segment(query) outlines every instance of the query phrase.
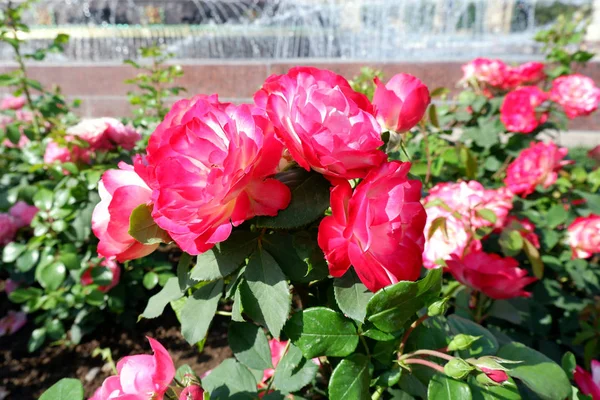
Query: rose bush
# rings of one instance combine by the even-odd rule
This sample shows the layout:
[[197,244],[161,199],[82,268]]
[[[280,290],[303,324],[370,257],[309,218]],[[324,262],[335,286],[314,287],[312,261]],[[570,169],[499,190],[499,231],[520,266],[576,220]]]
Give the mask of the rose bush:
[[[132,125],[108,119],[80,121],[64,106],[50,119],[40,104],[48,92],[25,101],[32,118],[12,119],[2,133],[14,146],[4,146],[2,187],[5,224],[2,273],[11,280],[9,298],[36,319],[29,350],[35,351],[47,339],[77,342],[100,321],[120,317],[158,318],[170,306],[179,322],[184,339],[201,349],[217,312],[227,319],[227,340],[233,355],[199,378],[185,365],[177,370],[165,346],[149,338],[154,354],[125,356],[91,399],[307,398],[358,399],[426,398],[433,399],[529,398],[562,399],[596,392],[588,368],[597,369],[600,279],[598,260],[599,171],[594,165],[569,158],[569,151],[537,135],[560,125],[569,114],[580,116],[593,111],[594,88],[582,80],[584,96],[571,86],[558,90],[560,97],[546,91],[562,76],[573,76],[573,65],[587,58],[583,49],[563,49],[552,32],[540,37],[549,47],[548,62],[511,66],[499,60],[478,59],[465,66],[464,89],[454,101],[432,104],[429,99],[449,94],[444,89],[429,90],[415,77],[400,73],[384,84],[376,78],[361,93],[341,75],[311,67],[298,67],[268,78],[249,104],[235,105],[218,101],[217,95],[197,95],[178,101],[168,111],[164,105],[165,83],[155,76],[175,77],[176,71],[155,66],[132,81],[144,91],[132,102],[140,106]],[[80,382],[67,379],[50,388],[46,398],[84,397]],[[15,331],[25,320],[13,310],[4,323],[6,333]],[[43,161],[50,144],[57,157]],[[569,43],[581,37],[573,28]]]

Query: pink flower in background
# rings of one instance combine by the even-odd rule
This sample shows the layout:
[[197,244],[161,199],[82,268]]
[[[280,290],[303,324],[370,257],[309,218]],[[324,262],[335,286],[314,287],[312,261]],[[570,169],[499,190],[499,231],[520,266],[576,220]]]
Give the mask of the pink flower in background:
[[598,163],[600,163],[600,144],[592,149],[587,153],[588,157],[594,160]]
[[515,194],[520,194],[524,197],[534,192],[537,185],[541,185],[546,189],[556,182],[558,176],[557,171],[570,162],[562,160],[568,154],[568,149],[558,146],[552,142],[545,143],[541,142],[532,142],[529,148],[523,150],[513,162],[507,167],[507,175],[504,181],[505,185]]
[[408,74],[396,74],[384,85],[376,76],[375,80],[376,88],[374,93],[373,102],[376,117],[381,126],[388,130],[399,132],[404,132],[409,130],[417,124],[422,118],[431,100],[428,89],[420,80],[413,76]]
[[157,341],[148,337],[150,345],[154,351],[154,355],[137,355],[124,357],[117,364],[117,375],[106,378],[101,387],[97,389],[90,400],[107,400],[111,399],[134,400],[162,400],[171,382],[175,376],[175,368],[172,360],[166,349]]
[[524,287],[535,281],[536,277],[528,277],[525,269],[518,268],[518,262],[514,259],[510,257],[503,258],[496,254],[490,254],[480,251],[467,254],[461,261],[457,256],[453,255],[451,259],[446,262],[448,268],[456,280],[476,291],[480,291],[489,297],[495,299],[508,299],[516,297],[530,297],[531,293],[525,291]]
[[18,228],[29,226],[31,222],[37,213],[39,211],[37,207],[30,205],[23,201],[18,201],[9,209],[9,214],[15,218]]
[[516,230],[520,233],[522,237],[530,242],[535,247],[539,249],[540,245],[539,239],[535,231],[535,226],[529,219],[525,218],[520,219],[515,216],[509,216],[505,222],[505,226],[501,229],[507,229]]
[[26,98],[23,96],[16,97],[11,95],[8,95],[3,98],[0,102],[0,109],[3,110],[18,110],[25,106],[26,102]]
[[[117,263],[113,260],[104,259],[99,265],[101,267],[106,267],[111,271],[112,275],[112,279],[109,285],[103,286],[99,286],[97,289],[105,293],[114,287],[119,283],[121,272],[120,268]],[[92,272],[95,267],[89,267],[83,274],[81,277],[81,284],[85,286],[90,285],[94,283]]]
[[546,77],[545,76],[544,69],[546,64],[539,62],[528,62],[515,67],[509,67],[507,68],[505,80],[502,86],[505,89],[510,90],[522,85],[530,84],[534,84]]
[[500,110],[501,114],[500,118],[507,130],[513,132],[530,133],[547,120],[548,114],[546,111],[542,112],[537,109],[548,99],[548,94],[534,86],[523,86],[507,94],[503,102]]
[[10,294],[20,286],[19,283],[11,279],[7,279],[5,282],[5,286],[4,289],[6,293],[6,294]]
[[332,215],[324,218],[319,227],[318,242],[325,255],[332,276],[341,277],[352,265],[360,279],[368,289],[374,292],[388,285],[396,283],[401,280],[416,280],[420,274],[424,241],[423,231],[426,220],[426,213],[420,202],[421,194],[421,181],[408,179],[410,163],[392,161],[372,170],[362,182],[353,190],[347,181],[342,182],[331,191],[331,201]]
[[104,118],[88,119],[84,119],[76,125],[67,129],[67,134],[74,137],[77,137],[89,143],[92,149],[96,149],[109,150],[113,148],[117,145],[122,147],[127,150],[133,149],[137,141],[141,139],[141,135],[131,126],[125,126],[118,119],[105,117]]
[[263,377],[261,383],[265,383],[274,375],[276,367],[283,356],[284,356],[288,341],[282,341],[274,339],[269,340],[269,345],[271,353],[271,357],[273,368],[271,368],[264,370]]
[[203,400],[204,398],[204,392],[203,390],[200,386],[194,385],[190,386],[187,386],[181,393],[179,397],[179,400]]
[[235,106],[219,103],[216,96],[197,96],[192,99],[178,101],[152,135],[147,149],[150,178],[154,203],[153,216],[157,224],[169,233],[182,250],[194,255],[204,252],[228,238],[233,228],[258,215],[275,215],[289,204],[291,196],[288,186],[270,177],[276,173],[283,150],[283,144],[277,139],[269,128],[269,123],[258,111],[252,112],[248,105]]
[[3,145],[9,148],[14,148],[21,149],[25,147],[30,142],[29,138],[26,135],[22,134],[21,135],[17,144],[15,144],[8,139],[4,139]]
[[0,337],[13,334],[22,328],[25,324],[27,320],[27,315],[23,312],[18,312],[10,310],[7,315],[0,319]]
[[[44,163],[49,164],[57,162],[61,163],[72,162],[76,163],[77,162],[89,163],[91,154],[90,149],[84,148],[75,145],[70,148],[64,147],[53,141],[49,141],[46,147],[44,155]],[[71,141],[71,137],[65,137],[66,141]]]
[[121,162],[118,170],[108,170],[102,177],[98,189],[101,200],[95,208],[92,217],[92,230],[100,241],[98,245],[98,254],[109,259],[116,257],[117,261],[121,262],[142,257],[152,253],[160,244],[145,245],[139,242],[129,235],[130,216],[134,209],[142,204],[151,205],[152,201],[151,197],[152,191],[145,181],[139,176],[138,170],[144,170],[140,156],[135,159],[136,169],[128,164]]
[[577,385],[583,394],[586,395],[591,396],[593,400],[600,400],[600,361],[596,360],[591,360],[591,373],[588,372],[581,367],[580,366],[576,366],[573,377]]
[[5,213],[0,213],[0,246],[3,246],[13,241],[17,232],[19,228],[19,224],[14,217],[9,214]]
[[255,95],[255,103],[266,110],[278,136],[283,140],[292,156],[300,166],[307,170],[312,169],[334,180],[342,180],[365,177],[369,170],[381,164],[388,157],[378,148],[384,144],[381,138],[381,128],[372,114],[373,108],[365,96],[354,91],[344,78],[330,71],[309,67],[295,67],[284,75],[273,75],[266,80],[262,88]]
[[578,74],[557,77],[552,83],[552,88],[550,94],[551,99],[562,106],[568,118],[572,119],[576,117],[589,115],[598,108],[598,104],[600,101],[600,88],[596,87],[594,81],[590,78],[586,76]]
[[462,66],[463,74],[462,81],[467,81],[473,79],[491,86],[499,87],[503,85],[506,77],[507,66],[500,60],[494,60],[483,58],[477,58]]
[[573,258],[581,258],[583,259],[591,257],[594,253],[600,253],[600,216],[598,215],[591,214],[586,217],[579,217],[574,220],[567,229],[567,240],[573,252]]

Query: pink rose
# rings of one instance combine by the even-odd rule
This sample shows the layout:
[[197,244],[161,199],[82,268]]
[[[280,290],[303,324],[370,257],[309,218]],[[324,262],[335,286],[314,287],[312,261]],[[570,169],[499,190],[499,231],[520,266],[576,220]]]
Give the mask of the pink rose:
[[529,84],[534,84],[543,79],[545,76],[544,69],[546,64],[539,62],[528,62],[515,67],[508,67],[506,73],[505,80],[502,87],[507,90],[511,90],[519,86]]
[[387,162],[372,170],[354,191],[346,180],[331,190],[331,201],[332,215],[324,218],[319,227],[318,242],[325,255],[332,276],[341,277],[352,265],[361,280],[369,290],[374,292],[388,285],[396,283],[401,280],[416,280],[420,274],[424,241],[423,232],[426,220],[426,213],[420,202],[421,192],[421,182],[407,178],[411,163]]
[[4,289],[7,295],[11,293],[15,290],[20,286],[19,283],[11,279],[7,279],[5,282],[5,285]]
[[5,213],[0,213],[0,246],[3,246],[13,241],[18,229],[19,223],[12,215]]
[[[509,229],[518,231],[522,237],[530,242],[535,247],[539,249],[540,245],[539,239],[535,231],[535,227],[529,219],[525,218],[520,219],[514,216],[509,216],[506,220],[505,225],[503,229]],[[502,229],[497,230],[501,231]]]
[[3,110],[18,110],[25,106],[26,102],[26,98],[23,96],[16,97],[11,95],[8,95],[3,98],[0,103],[0,109]]
[[501,114],[500,118],[507,130],[513,132],[530,133],[547,120],[548,116],[547,110],[542,112],[537,109],[550,97],[546,93],[534,86],[523,86],[507,94],[503,102],[500,110]]
[[117,375],[106,378],[101,387],[97,389],[90,400],[107,400],[111,399],[120,400],[146,400],[151,399],[162,400],[175,375],[175,368],[172,360],[166,349],[157,341],[147,337],[154,352],[153,356],[144,354],[124,357],[117,364]]
[[30,225],[34,217],[37,213],[39,211],[37,207],[29,205],[23,201],[19,201],[9,209],[9,214],[14,217],[17,223],[17,228],[25,227]]
[[18,312],[10,310],[5,317],[0,319],[0,337],[13,334],[22,328],[25,324],[27,320],[27,315],[23,312]]
[[196,385],[192,385],[194,386],[187,386],[181,393],[179,397],[179,400],[203,400],[204,398],[204,392],[202,388]]
[[588,157],[594,160],[598,163],[600,163],[600,144],[592,149],[587,153]]
[[567,229],[567,240],[573,252],[573,258],[581,258],[583,259],[591,257],[594,253],[600,253],[600,216],[598,215],[590,214],[589,216],[576,218]]
[[[99,265],[101,267],[106,267],[111,271],[112,275],[112,279],[109,285],[103,286],[99,286],[97,289],[105,293],[114,287],[119,283],[121,271],[117,263],[113,260],[104,259]],[[89,267],[83,274],[81,277],[81,285],[85,286],[93,284],[94,282],[92,275],[92,271],[94,267]]]
[[524,197],[534,192],[537,185],[541,185],[546,189],[556,182],[558,175],[556,171],[570,162],[561,160],[568,154],[568,149],[559,147],[552,142],[545,143],[541,142],[532,142],[529,148],[523,150],[513,162],[508,166],[506,177],[504,181],[505,185],[514,193],[523,195]]
[[600,101],[600,88],[596,87],[594,81],[590,78],[586,76],[578,74],[557,77],[552,83],[552,88],[550,94],[551,99],[562,106],[568,118],[572,119],[579,116],[585,116],[590,114],[597,109]]
[[[46,147],[44,155],[44,163],[48,164],[52,164],[56,162],[62,163],[71,162],[78,162],[89,163],[91,154],[90,149],[84,148],[74,145],[70,148],[61,146],[53,141],[49,141]],[[66,142],[72,141],[72,137],[65,137]]]
[[451,259],[446,262],[449,270],[457,281],[471,288],[476,291],[480,291],[489,297],[495,299],[508,299],[516,297],[530,297],[531,293],[524,291],[524,287],[537,280],[535,277],[527,277],[527,271],[523,269],[518,268],[518,262],[514,259],[510,257],[503,258],[496,254],[489,254],[478,250],[467,255],[461,260],[453,254]]
[[284,141],[292,156],[298,164],[307,170],[311,168],[330,178],[343,180],[364,177],[370,169],[379,166],[388,157],[378,148],[383,145],[381,138],[381,128],[372,114],[373,108],[365,96],[352,90],[348,82],[342,77],[330,71],[309,67],[295,67],[286,74],[267,78],[262,88],[255,95],[255,103],[266,110],[278,136]]
[[486,367],[480,367],[480,370],[489,378],[493,381],[497,383],[501,384],[508,380],[509,379],[508,375],[504,370],[488,368]]
[[228,239],[233,227],[258,215],[275,215],[289,204],[291,193],[286,185],[270,177],[276,172],[284,146],[273,134],[266,119],[258,113],[253,113],[248,105],[234,106],[218,103],[216,96],[197,96],[192,99],[178,101],[152,135],[147,150],[154,204],[153,217],[158,225],[169,233],[182,250],[194,255],[207,251],[216,244]]
[[275,339],[270,339],[269,344],[273,368],[271,368],[264,370],[263,377],[261,383],[265,383],[274,375],[275,369],[283,356],[284,356],[288,342],[289,341],[282,341]]
[[498,87],[502,86],[504,83],[506,75],[507,67],[501,60],[492,60],[484,58],[477,58],[462,66],[463,74],[462,81],[468,81],[474,79],[480,82],[485,83],[491,86]]
[[375,80],[376,88],[374,93],[373,102],[376,117],[382,127],[397,132],[406,132],[416,125],[422,118],[431,100],[428,89],[420,80],[413,76],[408,74],[396,74],[384,86],[376,76]]
[[592,400],[596,400],[600,399],[600,361],[596,360],[591,360],[591,374],[583,369],[582,367],[576,366],[573,377],[577,385],[583,394],[587,395],[592,397]]
[[157,248],[159,244],[146,245],[139,242],[129,235],[130,216],[134,209],[143,204],[150,205],[152,192],[145,180],[140,177],[144,168],[140,156],[135,159],[135,168],[123,162],[119,164],[119,169],[105,172],[99,184],[99,193],[101,200],[95,208],[92,217],[92,230],[99,240],[98,249],[99,255],[110,259],[116,257],[117,261],[121,262],[142,257],[151,253]]
[[125,126],[118,119],[105,117],[106,118],[85,119],[78,123],[78,124],[67,129],[67,134],[81,139],[89,143],[92,149],[97,149],[110,150],[117,145],[122,147],[127,150],[133,149],[137,141],[141,139],[141,135],[131,126]]

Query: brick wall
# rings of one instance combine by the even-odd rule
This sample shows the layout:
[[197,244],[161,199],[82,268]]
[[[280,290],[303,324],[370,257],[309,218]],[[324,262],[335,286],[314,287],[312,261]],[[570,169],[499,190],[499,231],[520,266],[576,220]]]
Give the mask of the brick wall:
[[[456,93],[456,83],[462,76],[461,67],[464,61],[406,62],[380,63],[350,61],[310,60],[302,59],[297,61],[275,62],[267,60],[203,62],[193,61],[181,61],[185,76],[176,83],[186,87],[189,95],[218,93],[223,101],[244,102],[250,101],[254,92],[260,87],[265,78],[272,74],[282,74],[294,65],[309,65],[330,69],[348,78],[356,76],[364,65],[382,70],[387,78],[399,72],[405,72],[417,76],[431,89],[442,86],[450,88]],[[44,64],[30,67],[29,72],[32,78],[37,79],[46,85],[58,84],[69,98],[77,98],[82,100],[82,105],[79,111],[82,116],[118,116],[129,115],[130,108],[126,98],[127,92],[133,88],[122,81],[135,76],[135,70],[129,66],[110,63],[71,63],[69,64]],[[576,119],[570,128],[586,130],[600,130],[600,112],[589,117]],[[593,78],[600,86],[600,62],[592,62],[581,72]],[[0,65],[0,74],[14,67],[8,64]]]

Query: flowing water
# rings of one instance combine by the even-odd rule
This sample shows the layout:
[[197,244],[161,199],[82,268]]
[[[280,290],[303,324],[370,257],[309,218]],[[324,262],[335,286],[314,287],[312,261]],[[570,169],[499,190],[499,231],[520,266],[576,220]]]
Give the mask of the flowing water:
[[[43,45],[59,32],[69,33],[71,39],[64,54],[52,56],[54,61],[110,61],[135,57],[138,47],[156,43],[164,45],[180,59],[270,59],[311,58],[369,60],[373,61],[445,59],[471,57],[480,55],[493,56],[531,57],[537,48],[531,37],[538,27],[535,13],[541,3],[553,4],[551,0],[42,0],[25,16],[32,28],[31,34],[23,35],[30,47]],[[9,48],[0,48],[0,59],[10,59]],[[561,0],[565,3],[581,5],[592,0]]]

